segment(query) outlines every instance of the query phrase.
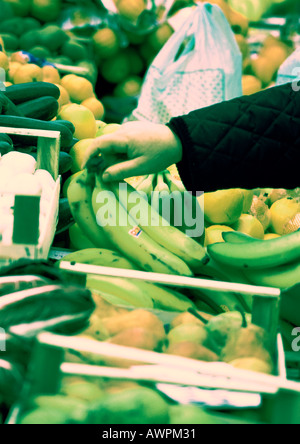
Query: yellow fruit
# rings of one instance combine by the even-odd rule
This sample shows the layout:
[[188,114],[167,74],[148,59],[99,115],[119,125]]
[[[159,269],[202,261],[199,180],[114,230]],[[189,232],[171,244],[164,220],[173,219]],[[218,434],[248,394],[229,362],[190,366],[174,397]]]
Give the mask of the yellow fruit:
[[70,97],[67,91],[64,87],[59,84],[54,84],[59,88],[60,92],[60,96],[58,100],[59,106],[61,108],[66,105],[70,103]]
[[264,238],[265,241],[270,240],[277,239],[275,238],[280,238],[280,236],[276,234],[272,233],[269,233],[265,235]]
[[271,227],[273,232],[279,235],[283,235],[291,232],[292,224],[293,224],[293,220],[297,215],[300,211],[300,206],[299,202],[295,199],[289,197],[279,200],[272,205],[271,210]]
[[114,0],[114,2],[117,8],[119,13],[122,17],[127,19],[135,23],[139,17],[146,8],[147,4],[146,0]]
[[10,57],[10,62],[17,62],[18,64],[25,65],[28,63],[28,58],[27,60],[25,56],[24,58],[24,54],[20,51],[16,51],[18,52],[14,52]]
[[121,98],[131,97],[135,97],[139,95],[141,91],[142,87],[143,81],[140,77],[136,76],[134,76],[127,79],[116,87],[114,91],[114,95],[117,97],[123,97]]
[[261,223],[258,219],[251,215],[246,214],[242,214],[238,221],[233,227],[236,231],[246,234],[254,238],[259,239],[264,239],[264,233],[265,235],[264,229]]
[[173,34],[174,32],[173,28],[167,23],[160,25],[154,32],[150,34],[147,41],[150,46],[154,51],[158,53],[167,42]]
[[230,232],[235,231],[231,228],[226,226],[218,225],[214,225],[206,229],[205,244],[205,246],[211,245],[215,243],[218,243],[225,242],[222,236],[223,231],[224,232]]
[[287,58],[290,54],[291,53],[290,48],[289,48],[285,45],[284,45],[279,42],[277,45],[273,45],[270,47],[266,47],[262,49],[261,54],[261,55],[265,57],[274,64],[275,69],[278,70],[281,65]]
[[208,223],[212,224],[231,225],[235,223],[239,219],[241,215],[243,210],[244,200],[244,195],[242,191],[238,189],[234,189],[230,190],[222,190],[212,193],[205,193],[204,198],[204,204],[205,218]]
[[43,81],[46,82],[56,84],[60,84],[61,78],[59,72],[55,67],[48,65],[47,65],[42,68],[43,74]]
[[62,4],[61,0],[32,0],[31,11],[32,16],[43,22],[49,22],[56,21],[58,18],[62,7],[61,2]]
[[15,74],[17,71],[22,65],[20,63],[16,62],[10,62],[9,65],[8,74],[7,72],[8,78],[8,79],[12,84]]
[[261,55],[256,58],[252,60],[252,69],[254,76],[258,78],[265,85],[269,85],[273,79],[278,68],[278,67],[273,64],[268,58],[262,55]]
[[35,82],[39,82],[43,81],[43,72],[41,68],[36,65],[32,64],[28,64],[26,65],[22,65],[15,73],[13,79],[13,83],[15,84],[19,84]]
[[3,70],[8,71],[9,69],[9,59],[7,55],[3,52],[0,52],[0,69],[5,69]]
[[99,59],[104,59],[108,58],[113,57],[119,52],[120,46],[118,35],[113,30],[108,28],[104,28],[97,31],[93,38],[96,57]]
[[71,171],[73,174],[78,173],[82,170],[82,167],[87,149],[91,146],[91,143],[95,140],[93,139],[86,139],[80,141],[74,145],[70,151],[70,155],[73,159],[73,163]]
[[67,194],[68,189],[72,181],[78,177],[82,172],[83,171],[79,171],[68,178],[64,183],[62,191],[64,199],[68,197]]
[[106,124],[108,125],[101,126],[97,131],[96,137],[100,137],[106,135],[115,133],[121,126],[122,125],[116,124]]
[[82,105],[89,109],[94,115],[96,120],[102,120],[104,116],[105,112],[103,104],[99,100],[94,97],[92,97],[82,102]]
[[257,77],[250,75],[244,75],[242,79],[242,83],[243,93],[245,95],[251,95],[261,91],[263,88],[261,80],[260,81]]
[[96,120],[92,112],[83,106],[75,104],[71,104],[63,107],[59,112],[58,119],[63,120],[67,120],[71,122],[75,126],[75,130],[74,137],[80,140],[92,138],[95,138],[97,130]]
[[73,74],[63,77],[61,81],[61,85],[66,89],[69,94],[71,101],[77,103],[81,103],[85,100],[94,96],[94,89],[92,83],[88,80],[82,77],[77,76]]
[[246,370],[252,371],[265,374],[272,375],[273,373],[273,369],[270,363],[266,362],[261,359],[259,359],[254,357],[251,357],[247,358],[241,358],[231,362],[229,364],[236,368]]

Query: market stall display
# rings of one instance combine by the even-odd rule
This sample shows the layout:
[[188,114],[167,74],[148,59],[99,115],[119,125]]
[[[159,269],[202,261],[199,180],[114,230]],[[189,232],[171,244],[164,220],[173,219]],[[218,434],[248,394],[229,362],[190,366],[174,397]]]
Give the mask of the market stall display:
[[[158,173],[112,183],[102,181],[103,157],[91,158],[84,168],[87,153],[94,140],[117,132],[124,121],[132,120],[147,82],[161,54],[166,60],[168,49],[187,26],[188,31],[164,68],[176,77],[180,56],[186,62],[195,49],[193,38],[199,31],[194,19],[202,11],[214,18],[207,29],[217,29],[217,16],[220,29],[205,42],[207,52],[215,55],[213,64],[218,64],[216,41],[221,40],[226,68],[234,61],[234,96],[254,94],[282,82],[282,73],[290,79],[288,58],[297,64],[296,48],[299,40],[299,19],[294,2],[214,0],[208,2],[187,0],[97,0],[88,2],[55,0],[0,0],[0,419],[2,424],[177,424],[300,423],[298,358],[300,262],[300,190],[261,188],[250,190],[238,188],[193,196],[187,192],[175,165]],[[173,110],[166,111],[168,101],[151,97],[165,117],[181,113],[178,100]],[[211,84],[205,84],[195,75],[194,89],[220,97]],[[189,110],[196,107],[181,89],[183,101]],[[189,212],[196,216],[193,226],[187,223],[183,215]],[[203,66],[197,65],[197,72],[213,69],[202,57]],[[276,11],[282,11],[286,7],[285,15],[276,16]],[[198,228],[197,236],[191,236],[191,230]],[[164,86],[172,86],[166,77]]]

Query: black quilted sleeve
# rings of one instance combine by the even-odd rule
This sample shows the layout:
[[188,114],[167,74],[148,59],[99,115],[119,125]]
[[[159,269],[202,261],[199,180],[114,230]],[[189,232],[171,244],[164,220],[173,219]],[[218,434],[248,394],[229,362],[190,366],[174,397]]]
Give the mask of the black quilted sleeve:
[[300,93],[296,85],[288,84],[283,86],[272,88],[251,96],[246,96],[192,112],[188,115],[172,119],[168,126],[181,138],[183,146],[183,160],[178,166],[181,177],[188,190],[193,192],[202,191],[214,191],[222,189],[239,188],[251,189],[261,187],[293,189],[300,186]]

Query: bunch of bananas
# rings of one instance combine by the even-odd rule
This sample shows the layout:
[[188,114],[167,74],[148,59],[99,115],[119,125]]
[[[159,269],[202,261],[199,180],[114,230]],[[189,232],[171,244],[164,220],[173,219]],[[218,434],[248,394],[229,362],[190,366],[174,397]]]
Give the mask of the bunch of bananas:
[[[68,189],[68,198],[74,219],[82,231],[96,248],[79,252],[69,256],[66,260],[104,266],[139,270],[172,275],[193,276],[200,273],[206,266],[208,258],[204,247],[162,218],[159,207],[155,208],[148,202],[147,197],[151,191],[160,191],[159,196],[163,187],[170,194],[170,189],[182,192],[184,189],[182,184],[171,176],[170,172],[165,172],[160,175],[144,178],[134,189],[130,184],[122,183],[123,187],[118,184],[105,184],[99,176],[85,170],[72,181]],[[148,308],[161,308],[169,310],[184,311],[194,305],[190,299],[182,294],[175,291],[166,290],[160,287],[143,282],[134,282],[122,279],[118,280],[105,277],[93,277],[89,276],[87,284],[90,289],[100,292],[108,301],[118,305],[127,305]],[[222,311],[220,305],[228,307],[228,300],[214,302],[210,301],[210,296],[195,294],[196,297],[209,302],[209,306],[218,312]],[[136,198],[140,200],[143,216],[142,223],[134,212]],[[163,185],[168,178],[170,186]],[[232,304],[233,308],[237,303],[236,299]],[[112,197],[117,205],[112,205]]]
[[234,270],[241,271],[250,282],[256,285],[269,286],[283,289],[288,288],[300,283],[300,231],[298,231],[278,238],[265,241],[255,239],[237,232],[222,233],[225,243],[219,243],[208,246],[208,252],[210,256],[216,263]]
[[[89,275],[87,278],[87,287],[95,294],[100,294],[103,299],[111,304],[119,306],[152,309],[164,309],[170,311],[184,312],[191,308],[196,308],[193,302],[183,294],[169,289],[164,289],[159,286],[137,280],[121,279],[102,276]],[[68,262],[124,269],[133,270],[138,268],[133,263],[117,252],[104,249],[93,248],[75,252],[65,256],[63,260]]]
[[[187,276],[191,276],[206,263],[208,259],[204,248],[197,242],[164,220],[156,209],[140,196],[139,191],[124,182],[123,187],[118,184],[104,184],[100,177],[91,174],[86,169],[82,174],[72,181],[68,190],[68,197],[73,217],[81,229],[96,247],[101,248],[106,245],[108,240],[111,245],[111,250],[116,250],[131,261],[141,270],[159,273]],[[140,200],[143,217],[143,224],[134,212],[136,205],[136,198]],[[115,206],[113,203],[111,198],[115,199]]]

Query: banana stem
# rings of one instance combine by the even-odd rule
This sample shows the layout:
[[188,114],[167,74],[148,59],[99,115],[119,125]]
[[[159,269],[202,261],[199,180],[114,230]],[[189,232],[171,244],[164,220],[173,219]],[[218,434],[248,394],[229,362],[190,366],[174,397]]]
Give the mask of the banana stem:
[[191,308],[190,309],[189,307],[188,312],[194,316],[206,325],[210,322],[208,321],[198,313],[195,309]]
[[242,328],[246,329],[248,326],[247,318],[246,317],[245,312],[240,308],[242,307],[237,306],[236,309],[237,307],[237,312],[238,310],[241,314],[243,320],[242,327]]

